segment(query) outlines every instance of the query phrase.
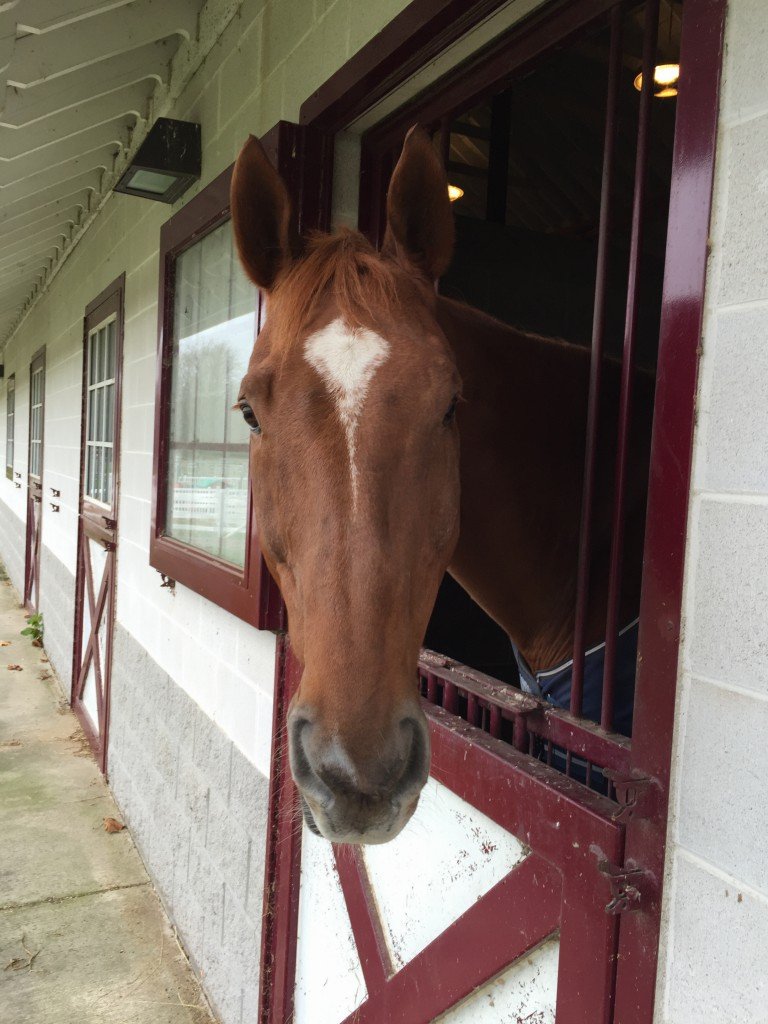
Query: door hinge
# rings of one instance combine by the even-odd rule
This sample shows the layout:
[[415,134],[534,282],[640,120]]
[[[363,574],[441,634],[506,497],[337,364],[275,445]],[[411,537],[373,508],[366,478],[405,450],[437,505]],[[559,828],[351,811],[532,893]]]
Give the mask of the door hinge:
[[602,774],[612,782],[616,795],[616,800],[620,806],[612,815],[612,820],[617,823],[626,824],[635,817],[648,818],[654,816],[656,808],[656,795],[658,791],[658,787],[653,778],[624,773],[610,769],[604,768]]
[[600,871],[607,876],[611,889],[612,897],[605,907],[605,912],[610,915],[616,915],[626,912],[636,911],[642,908],[643,882],[649,880],[650,876],[644,870],[617,866],[604,859],[598,866]]

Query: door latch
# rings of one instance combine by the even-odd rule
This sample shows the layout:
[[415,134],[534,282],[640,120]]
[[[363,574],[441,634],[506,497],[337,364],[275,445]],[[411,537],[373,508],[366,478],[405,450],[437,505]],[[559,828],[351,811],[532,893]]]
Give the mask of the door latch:
[[605,907],[605,912],[610,915],[616,915],[641,909],[642,899],[642,882],[648,879],[648,873],[640,869],[632,869],[617,866],[604,859],[598,866],[600,871],[607,876],[611,889],[612,897]]

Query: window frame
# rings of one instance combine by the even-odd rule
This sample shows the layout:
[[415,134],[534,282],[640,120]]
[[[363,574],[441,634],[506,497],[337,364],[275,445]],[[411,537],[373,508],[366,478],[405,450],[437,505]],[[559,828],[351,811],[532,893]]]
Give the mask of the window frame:
[[[176,260],[196,243],[230,219],[229,190],[234,165],[230,165],[163,225],[160,232],[156,398],[153,462],[150,564],[167,579],[180,583],[257,628],[278,630],[283,627],[284,613],[279,591],[268,570],[260,550],[252,500],[250,468],[246,517],[246,539],[244,565],[239,567],[165,534],[167,508],[171,397],[173,362],[173,330]],[[255,292],[257,333],[262,324],[264,300],[260,293]]]
[[[16,408],[15,402],[16,382],[15,372],[8,377],[6,387],[6,469],[5,474],[8,480],[13,480],[14,475],[15,443]],[[9,443],[10,445],[10,462],[8,461]]]

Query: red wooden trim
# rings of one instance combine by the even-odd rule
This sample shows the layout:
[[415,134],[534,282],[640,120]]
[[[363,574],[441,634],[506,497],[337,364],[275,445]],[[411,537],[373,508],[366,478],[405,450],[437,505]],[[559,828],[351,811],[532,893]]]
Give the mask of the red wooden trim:
[[[27,457],[27,511],[25,553],[25,582],[23,602],[30,613],[37,613],[39,602],[39,578],[43,509],[43,496],[42,487],[44,468],[45,432],[46,364],[46,346],[42,345],[33,355],[29,367],[28,434]],[[39,476],[35,477],[30,473],[32,406],[32,378],[34,371],[43,367],[40,443],[40,468]],[[35,516],[35,503],[39,504],[39,513]]]
[[[556,870],[539,856],[531,855],[468,910],[450,927],[394,975],[384,987],[368,999],[345,1020],[344,1024],[412,1024],[416,1021],[430,1021],[454,1005],[556,931],[560,919],[561,881]],[[572,1024],[569,1016],[558,1013],[558,1024]]]
[[[81,447],[77,558],[73,642],[72,681],[70,701],[103,773],[107,776],[110,719],[112,652],[116,607],[116,547],[118,539],[117,520],[119,509],[121,445],[125,273],[121,273],[86,306],[83,323],[83,356],[81,378]],[[115,313],[115,390],[113,436],[113,500],[111,507],[97,506],[85,498],[88,337],[90,330]],[[91,657],[95,658],[98,718],[98,732],[94,729],[81,700]],[[107,546],[108,552],[95,609],[93,603],[93,582],[90,554],[87,548],[89,538]],[[89,601],[91,633],[83,651],[83,602],[86,595]],[[103,667],[98,648],[98,630],[104,616],[103,625],[106,641]]]
[[287,708],[301,678],[301,668],[292,654],[287,637],[281,636],[277,641],[268,819],[262,923],[258,1024],[290,1024],[293,1018],[293,1007],[297,945],[301,847],[301,814],[297,792],[290,773],[285,728]]
[[335,133],[371,107],[442,51],[502,5],[505,0],[413,0],[302,104],[299,117],[302,124],[311,124],[331,134]]
[[632,818],[627,826],[626,863],[643,867],[652,880],[642,911],[622,916],[618,965],[615,1024],[650,1022],[653,1014],[664,865],[672,739],[674,723],[697,374],[705,292],[726,0],[686,0],[683,9],[679,90],[662,309],[658,376],[651,456],[634,725],[631,764],[636,774],[657,780],[658,787],[652,815]]
[[381,990],[395,971],[390,957],[361,850],[358,846],[334,846],[335,862],[359,956],[369,998]]

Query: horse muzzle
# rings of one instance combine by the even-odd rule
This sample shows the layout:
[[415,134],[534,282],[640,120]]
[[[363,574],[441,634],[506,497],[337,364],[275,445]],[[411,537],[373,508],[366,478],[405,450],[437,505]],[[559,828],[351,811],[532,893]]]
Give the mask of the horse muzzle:
[[430,746],[426,720],[418,705],[413,705],[377,743],[377,730],[372,730],[368,749],[354,757],[336,732],[332,737],[306,707],[291,708],[288,720],[289,754],[292,774],[300,793],[305,822],[312,831],[334,843],[379,844],[390,841],[402,830],[414,812],[429,772]]

